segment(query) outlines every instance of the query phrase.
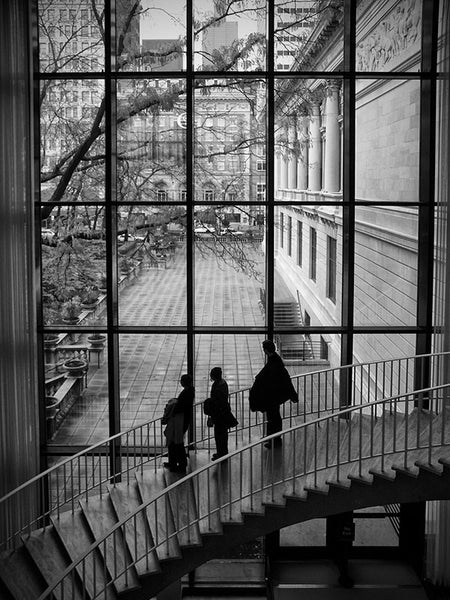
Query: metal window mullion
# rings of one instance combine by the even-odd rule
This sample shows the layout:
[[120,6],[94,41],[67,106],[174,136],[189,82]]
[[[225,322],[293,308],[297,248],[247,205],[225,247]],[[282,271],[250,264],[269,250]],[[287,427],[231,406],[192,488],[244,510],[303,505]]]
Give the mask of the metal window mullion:
[[[439,4],[431,0],[423,0],[422,11],[422,30],[420,100],[419,179],[418,235],[417,296],[417,324],[422,330],[416,337],[416,354],[424,354],[431,352],[432,326],[433,278],[434,274],[433,263],[434,241],[435,179],[436,100],[436,77],[438,21]],[[421,387],[428,387],[428,373],[427,380],[418,381]]]
[[[106,227],[106,261],[107,283],[107,330],[108,366],[109,434],[114,436],[120,429],[120,399],[118,338],[114,333],[118,324],[117,254],[116,229],[117,202],[116,191],[116,83],[112,73],[115,61],[115,0],[105,0],[105,66],[104,83],[105,105],[105,205]],[[109,454],[110,458],[110,474],[114,475],[120,471],[120,452],[119,441],[115,440]]]
[[[355,103],[356,78],[355,73],[356,15],[356,3],[351,0],[345,0],[344,7],[344,65],[345,71],[343,83],[344,101],[343,140],[343,231],[342,254],[342,298],[341,323],[344,328],[344,332],[341,339],[341,365],[351,364],[353,360],[354,295],[354,259],[355,237]],[[350,373],[347,369],[342,372],[340,387],[340,405],[345,406],[350,403],[352,386]]]
[[274,330],[274,252],[275,218],[274,202],[275,194],[274,178],[275,164],[275,94],[274,63],[274,29],[275,3],[270,1],[268,5],[267,18],[267,66],[266,93],[267,112],[266,121],[267,128],[266,139],[267,149],[266,156],[267,160],[266,179],[266,279],[265,287],[266,293],[266,306],[265,306],[267,337],[273,340]]
[[[194,285],[195,279],[195,267],[194,226],[194,183],[193,179],[194,165],[194,131],[193,127],[194,121],[194,75],[193,68],[194,64],[193,29],[193,0],[187,0],[186,11],[186,109],[187,120],[186,127],[186,142],[187,148],[186,159],[186,255],[187,323],[187,371],[194,376],[195,353],[194,342],[195,304],[194,299],[195,289]],[[193,432],[189,431],[189,441],[192,441]]]

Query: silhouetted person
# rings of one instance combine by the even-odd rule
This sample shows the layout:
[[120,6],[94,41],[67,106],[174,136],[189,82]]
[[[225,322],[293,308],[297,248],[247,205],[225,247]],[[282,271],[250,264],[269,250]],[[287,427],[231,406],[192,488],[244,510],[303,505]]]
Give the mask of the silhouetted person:
[[184,436],[189,427],[192,423],[192,411],[195,394],[192,378],[188,373],[181,376],[180,383],[183,389],[177,398],[172,398],[166,405],[162,419],[162,424],[167,424],[164,433],[167,439],[168,453],[168,462],[164,463],[164,467],[169,468],[171,472],[186,473],[187,459],[184,443]]
[[[298,395],[292,383],[289,373],[284,365],[282,358],[277,354],[274,343],[269,340],[265,340],[262,344],[263,350],[267,358],[265,366],[261,370],[256,376],[249,397],[251,410],[265,412],[267,421],[266,430],[266,435],[270,435],[282,430],[282,419],[280,411],[281,405],[288,400],[294,402],[298,402]],[[266,447],[281,446],[282,442],[281,437],[277,437],[265,444]]]
[[214,433],[216,448],[216,452],[212,456],[212,460],[215,460],[227,454],[228,454],[228,429],[236,425],[237,421],[230,410],[228,384],[222,376],[222,369],[219,367],[214,367],[210,372],[210,377],[213,383],[210,392],[210,397],[204,402],[204,412],[208,415],[212,422],[214,429]]

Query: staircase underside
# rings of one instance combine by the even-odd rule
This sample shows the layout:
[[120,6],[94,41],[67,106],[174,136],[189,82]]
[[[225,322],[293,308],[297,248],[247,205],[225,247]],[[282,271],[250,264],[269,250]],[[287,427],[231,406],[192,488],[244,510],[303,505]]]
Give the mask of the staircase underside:
[[[110,486],[102,496],[94,496],[77,503],[76,509],[54,517],[48,527],[23,537],[23,543],[19,548],[0,557],[0,578],[11,597],[17,600],[35,600],[81,552],[139,506],[162,493],[167,485],[179,483],[144,515],[140,514],[112,543],[106,544],[74,579],[74,585],[55,598],[93,598],[107,580],[115,579],[109,565],[117,562],[117,569],[139,557],[126,576],[119,577],[102,597],[147,600],[176,580],[205,562],[240,544],[293,524],[338,513],[379,505],[450,499],[450,440],[439,435],[439,415],[417,411],[409,417],[406,430],[419,441],[428,436],[441,439],[444,445],[410,450],[406,462],[400,423],[405,416],[376,418],[371,415],[359,415],[350,420],[335,418],[327,421],[327,426],[319,429],[316,437],[303,438],[303,429],[285,435],[282,448],[271,449],[257,445],[250,454],[236,454],[189,478],[159,468],[138,471],[130,482]],[[195,472],[211,463],[207,449],[198,448],[190,453],[190,471]],[[381,447],[385,450],[382,458],[376,454]],[[160,541],[156,549],[152,549],[156,538]],[[310,472],[312,464],[317,468],[315,473]],[[446,437],[450,436],[448,423]]]

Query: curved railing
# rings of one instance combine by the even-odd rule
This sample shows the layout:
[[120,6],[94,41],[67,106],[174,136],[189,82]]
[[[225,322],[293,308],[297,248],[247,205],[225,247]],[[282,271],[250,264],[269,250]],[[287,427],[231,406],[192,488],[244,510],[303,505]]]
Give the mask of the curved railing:
[[[218,513],[224,521],[238,521],[242,513],[257,512],[263,504],[283,503],[283,497],[305,498],[308,489],[323,489],[331,481],[342,482],[350,476],[367,479],[373,467],[385,474],[392,466],[412,470],[417,460],[429,465],[437,461],[443,449],[450,446],[450,383],[352,407],[293,426],[281,432],[283,443],[281,448],[275,451],[267,450],[264,446],[280,434],[273,434],[230,453],[216,462],[208,464],[177,481],[143,503],[88,548],[81,557],[71,563],[52,586],[48,587],[38,600],[47,600],[55,591],[67,595],[74,583],[73,570],[84,574],[92,553],[100,551],[104,558],[104,571],[112,577],[105,587],[113,586],[116,580],[131,581],[135,564],[148,560],[150,554],[167,545],[170,540],[199,526],[201,522],[211,522]],[[195,504],[185,506],[184,523],[169,532],[164,518],[158,520],[157,515],[166,515],[170,493],[190,481],[196,497]],[[127,532],[128,542],[134,548],[134,556],[124,568],[119,568],[115,557],[108,557],[106,547],[117,548]],[[145,532],[145,550],[138,552],[137,536],[144,533],[136,525],[149,515],[155,515],[152,532]],[[216,474],[223,464],[226,478],[221,482],[219,503],[217,493],[208,482],[214,480],[212,469]],[[94,590],[92,600],[106,593],[104,588]],[[325,439],[327,444],[319,451],[317,444]]]
[[[6,534],[0,542],[0,548],[14,548],[20,540],[20,535],[46,525],[50,514],[57,514],[68,506],[73,510],[78,499],[85,498],[94,493],[102,493],[104,487],[114,481],[127,479],[140,466],[153,462],[154,468],[165,451],[165,442],[159,418],[112,436],[66,459],[23,484],[0,499],[0,512],[3,516]],[[285,426],[337,411],[343,405],[364,405],[368,402],[413,391],[418,373],[442,372],[444,361],[449,361],[450,353],[431,354],[356,364],[306,373],[291,377],[299,395],[299,404],[287,402],[283,406],[283,417]],[[239,423],[232,434],[240,445],[251,442],[253,433],[262,434],[264,421],[262,413],[250,411],[248,402],[249,388],[230,393],[230,403]],[[213,436],[212,430],[206,426],[206,419],[202,410],[202,401],[194,405],[193,428],[190,437],[190,446],[210,449]]]

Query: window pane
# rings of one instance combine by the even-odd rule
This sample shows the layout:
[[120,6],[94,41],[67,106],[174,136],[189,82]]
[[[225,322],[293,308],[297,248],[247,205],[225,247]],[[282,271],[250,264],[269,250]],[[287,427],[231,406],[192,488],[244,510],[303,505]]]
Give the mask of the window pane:
[[356,71],[416,71],[420,70],[422,13],[422,0],[403,0],[395,5],[386,4],[382,6],[375,0],[373,0],[357,10]]
[[106,323],[106,287],[104,278],[106,271],[106,249],[104,235],[104,207],[87,206],[81,207],[59,205],[55,207],[44,206],[42,210],[46,217],[42,222],[41,234],[42,252],[42,286],[44,323],[49,325],[62,323],[86,325]]
[[185,111],[185,85],[177,80],[141,80],[123,80],[118,82],[118,90],[117,175],[117,187],[119,200],[130,201],[159,201],[164,200],[179,201],[181,193],[186,190],[185,171],[186,138]]
[[413,208],[375,207],[360,207],[356,208],[355,241],[355,288],[354,297],[355,323],[359,325],[414,325],[416,321],[417,287],[417,248],[418,226],[417,209]]
[[87,0],[79,0],[75,2],[50,0],[50,1],[38,3],[39,47],[40,71],[46,73],[104,71],[104,46],[103,39],[104,17],[104,4],[102,0],[96,0],[95,4]]
[[196,395],[199,399],[209,397],[211,384],[209,374],[212,367],[217,366],[222,368],[224,377],[228,384],[230,393],[242,389],[251,387],[256,375],[264,365],[264,355],[262,349],[262,343],[265,338],[260,335],[236,335],[202,334],[195,337],[195,379]]
[[185,69],[186,33],[186,4],[181,0],[172,0],[168,3],[161,0],[143,0],[139,3],[131,3],[127,0],[117,0],[117,25],[116,38],[117,70],[126,71],[181,71]]
[[417,202],[419,186],[419,128],[420,106],[420,82],[400,80],[361,80],[357,83],[358,89],[356,112],[356,150],[355,173],[356,195],[358,200],[380,200],[392,202]]
[[[195,127],[194,168],[196,200],[243,203],[247,201],[265,201],[265,190],[261,187],[266,181],[266,172],[258,168],[258,164],[265,159],[266,150],[265,113],[266,100],[265,85],[261,80],[199,80],[195,95]],[[221,163],[224,168],[218,168]]]
[[[353,362],[371,362],[384,360],[388,357],[395,358],[413,356],[415,353],[415,334],[360,334],[354,336],[354,358]],[[394,379],[398,379],[398,375],[395,375]]]
[[[338,325],[341,321],[342,249],[342,229],[339,225],[341,212],[335,206],[296,206],[282,205],[275,208],[275,303],[289,298],[290,302],[297,303],[303,307],[297,323],[291,322],[292,327]],[[290,255],[287,242],[289,235],[289,217],[296,225],[291,234],[292,246]],[[332,280],[335,294],[334,298],[329,295],[330,277]],[[335,247],[332,261],[329,253],[330,239]],[[304,310],[308,315],[309,323],[305,321]],[[302,260],[299,262],[299,252]]]
[[216,205],[195,207],[194,231],[195,249],[195,324],[201,326],[260,326],[265,323],[260,306],[261,291],[265,285],[265,262],[263,241],[264,215],[264,208],[260,206]]
[[163,205],[141,206],[120,206],[117,225],[118,239],[119,301],[119,320],[121,325],[174,326],[186,324],[186,251],[185,232],[186,206]]
[[44,339],[45,367],[45,392],[47,439],[49,444],[76,446],[90,445],[109,437],[108,402],[108,371],[107,336],[103,334],[83,333],[74,333],[59,333],[57,340]]
[[[176,396],[181,391],[179,382],[181,375],[187,371],[186,358],[186,336],[174,334],[120,334],[119,340],[120,391],[121,405],[120,417],[122,430],[138,425],[162,416],[165,405],[170,398]],[[155,441],[159,445],[161,429],[157,428]]]
[[240,0],[230,3],[211,3],[200,0],[194,0],[194,42],[195,46],[194,57],[194,66],[195,70],[214,71],[251,71],[264,70],[266,65],[266,0]]
[[275,53],[274,60],[275,69],[279,71],[289,71],[336,70],[343,57],[343,36],[335,35],[332,43],[328,45],[325,57],[318,50],[323,43],[325,36],[329,37],[331,32],[342,31],[344,4],[343,0],[339,0],[328,4],[324,11],[322,4],[311,0],[275,0],[275,19],[274,26],[275,40],[274,49]]
[[102,81],[92,80],[48,80],[41,83],[40,139],[41,201],[47,202],[78,201],[91,201],[96,202],[104,200],[105,171],[104,160],[104,86]]
[[277,200],[289,202],[319,201],[323,202],[341,200],[342,178],[341,172],[342,150],[342,83],[338,80],[307,80],[298,78],[275,80],[275,191]]

